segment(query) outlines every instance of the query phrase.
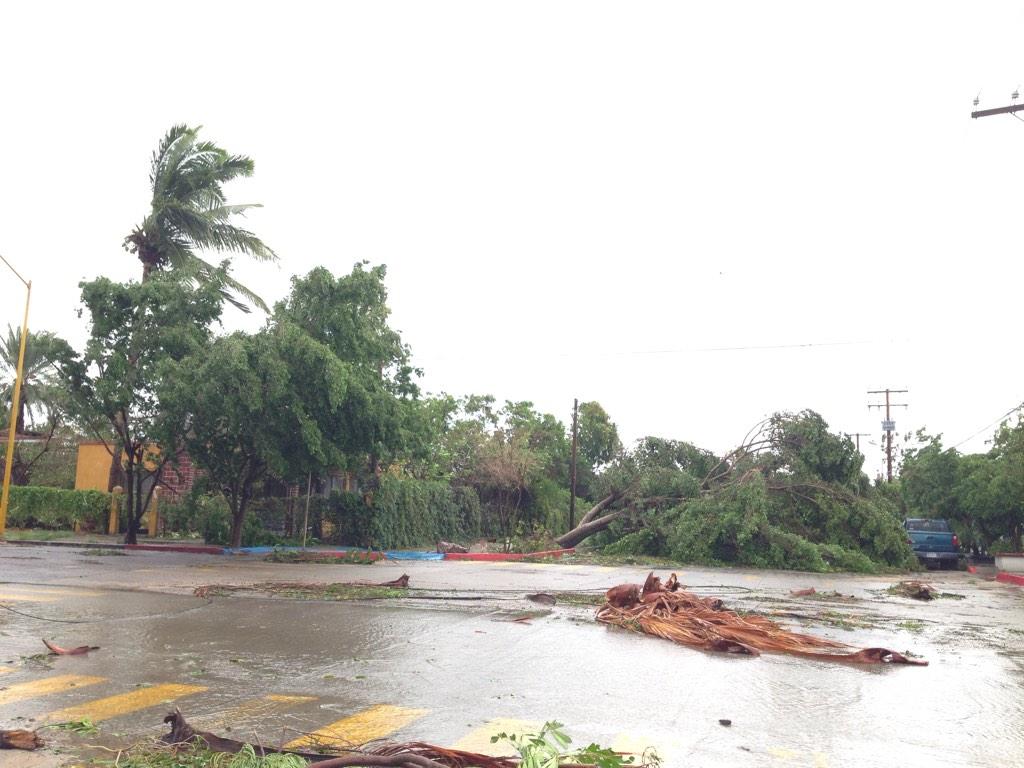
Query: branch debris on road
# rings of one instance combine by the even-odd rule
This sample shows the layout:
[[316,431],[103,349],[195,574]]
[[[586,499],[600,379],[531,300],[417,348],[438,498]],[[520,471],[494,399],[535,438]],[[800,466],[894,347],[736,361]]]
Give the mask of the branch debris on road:
[[883,648],[856,649],[852,646],[823,638],[791,631],[763,616],[737,614],[724,608],[722,601],[716,598],[702,598],[681,589],[674,572],[664,585],[652,571],[644,585],[626,584],[610,588],[606,594],[607,602],[598,610],[597,621],[672,640],[677,643],[706,650],[757,656],[763,651],[786,653],[823,660],[862,663],[893,663],[925,666],[928,662],[911,659],[900,653]]

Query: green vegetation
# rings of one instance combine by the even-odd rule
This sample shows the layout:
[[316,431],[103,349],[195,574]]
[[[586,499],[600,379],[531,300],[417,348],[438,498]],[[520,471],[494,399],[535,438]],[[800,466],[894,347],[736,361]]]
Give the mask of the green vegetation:
[[136,748],[119,754],[116,759],[95,759],[91,765],[118,768],[305,768],[308,764],[306,760],[294,755],[281,755],[273,754],[262,757],[256,755],[254,749],[250,746],[237,754],[216,753],[197,746],[187,746],[174,749],[149,747]]
[[[521,768],[556,768],[563,765],[584,765],[599,768],[619,768],[634,764],[636,758],[632,756],[623,756],[608,748],[593,744],[577,750],[569,749],[572,739],[564,732],[562,723],[548,720],[537,733],[509,734],[503,732],[491,737],[491,743],[506,743],[512,747],[519,756]],[[643,757],[644,764],[648,766],[659,766],[661,761],[652,752]]]
[[109,513],[110,495],[96,491],[78,491],[47,487],[25,486],[12,486],[10,490],[8,517],[8,524],[14,527],[70,530],[77,523],[88,529],[101,529]]
[[[199,129],[177,124],[163,137],[152,158],[147,212],[123,243],[142,263],[142,281],[120,283],[104,277],[79,284],[88,338],[79,352],[46,331],[29,336],[24,396],[16,429],[45,427],[47,438],[70,445],[76,435],[101,437],[114,449],[110,480],[124,486],[125,542],[134,543],[154,489],[186,453],[205,478],[188,497],[161,510],[168,531],[234,546],[282,544],[306,539],[294,489],[307,483],[315,495],[308,508],[312,539],[375,549],[432,546],[439,540],[497,539],[504,550],[526,552],[585,544],[612,562],[726,564],[821,571],[873,572],[916,567],[901,524],[906,515],[949,518],[966,544],[981,552],[1021,548],[1024,523],[1024,420],[999,428],[988,454],[963,456],[924,433],[905,457],[899,484],[871,484],[850,438],[835,434],[815,412],[778,413],[756,426],[737,449],[722,457],[687,442],[648,437],[623,447],[616,426],[599,402],[580,403],[576,497],[570,500],[571,442],[564,422],[526,401],[499,401],[487,394],[423,396],[411,351],[391,324],[385,267],[359,263],[339,275],[321,266],[291,279],[290,292],[269,311],[262,300],[232,278],[229,261],[207,262],[211,252],[275,261],[276,253],[237,222],[249,205],[227,205],[224,185],[253,173],[253,161],[199,138]],[[45,528],[103,528],[108,496],[27,486],[13,489],[9,524]],[[217,333],[225,301],[246,310],[253,304],[270,314],[259,332]],[[16,456],[16,484],[36,474],[69,483],[69,452],[49,470],[40,456]],[[10,394],[10,368],[21,338],[11,329],[0,347],[0,402]],[[579,509],[570,532],[570,501]]]
[[991,450],[985,454],[961,455],[955,448],[943,449],[941,435],[931,436],[920,430],[916,435],[917,446],[907,451],[904,457],[898,488],[908,517],[941,518],[948,519],[964,545],[978,552],[1022,551],[1024,526],[1024,417],[1020,417],[1016,424],[1003,423],[995,432]]
[[[663,556],[678,563],[725,564],[818,571],[876,572],[887,568],[913,568],[914,560],[901,526],[899,507],[871,486],[861,472],[862,459],[848,438],[833,434],[819,414],[807,411],[797,414],[777,414],[757,427],[740,447],[722,459],[687,443],[647,438],[613,462],[600,477],[605,504],[598,519],[584,527],[604,526],[597,540],[611,556]],[[575,543],[573,533],[558,539],[564,545]]]

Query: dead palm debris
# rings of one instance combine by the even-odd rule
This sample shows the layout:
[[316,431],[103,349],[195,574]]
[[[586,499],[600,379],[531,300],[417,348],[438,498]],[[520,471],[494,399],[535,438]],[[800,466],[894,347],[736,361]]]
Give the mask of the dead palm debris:
[[83,655],[93,650],[98,650],[99,646],[91,646],[85,645],[72,648],[65,648],[58,646],[43,638],[42,642],[49,650],[51,655]]
[[442,554],[453,553],[465,554],[469,551],[467,547],[454,543],[441,540],[437,542],[436,551]]
[[890,594],[906,597],[919,600],[929,601],[935,599],[938,595],[938,591],[933,587],[923,582],[917,581],[902,581],[887,589]]
[[803,597],[807,596],[816,595],[817,593],[816,589],[812,587],[804,589],[793,590],[789,593],[793,596],[798,597]]
[[794,632],[763,616],[750,614],[741,616],[724,608],[722,601],[714,598],[703,598],[679,588],[674,574],[663,587],[652,571],[645,585],[619,585],[606,592],[607,601],[597,612],[598,621],[670,640],[680,644],[711,651],[757,656],[763,651],[785,653],[824,660],[863,663],[894,663],[928,665],[926,661],[915,661],[900,653],[883,648],[857,649],[850,645],[810,635]]
[[35,731],[21,730],[4,730],[0,729],[0,749],[15,749],[31,751],[44,747],[45,743]]

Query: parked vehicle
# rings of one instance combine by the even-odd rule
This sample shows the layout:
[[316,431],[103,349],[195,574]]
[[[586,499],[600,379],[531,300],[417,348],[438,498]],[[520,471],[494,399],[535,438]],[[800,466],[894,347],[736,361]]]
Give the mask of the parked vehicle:
[[916,556],[927,567],[958,567],[961,556],[958,537],[952,531],[947,521],[943,519],[928,519],[912,518],[906,520],[904,524],[908,534],[908,540]]

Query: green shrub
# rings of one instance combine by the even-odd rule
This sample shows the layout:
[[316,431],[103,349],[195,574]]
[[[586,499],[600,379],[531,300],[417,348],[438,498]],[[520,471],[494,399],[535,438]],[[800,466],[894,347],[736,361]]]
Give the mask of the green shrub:
[[389,549],[427,545],[434,546],[439,539],[458,540],[479,537],[481,512],[479,500],[471,488],[453,488],[447,483],[389,476],[384,476],[369,505],[361,495],[353,493],[334,493],[328,499],[325,515],[334,527],[333,540],[342,544],[379,549]]
[[11,486],[7,522],[10,527],[56,529],[72,529],[76,523],[89,530],[104,530],[109,513],[110,495],[99,491],[89,490],[73,490],[36,486]]

